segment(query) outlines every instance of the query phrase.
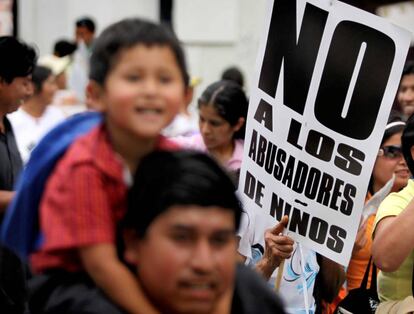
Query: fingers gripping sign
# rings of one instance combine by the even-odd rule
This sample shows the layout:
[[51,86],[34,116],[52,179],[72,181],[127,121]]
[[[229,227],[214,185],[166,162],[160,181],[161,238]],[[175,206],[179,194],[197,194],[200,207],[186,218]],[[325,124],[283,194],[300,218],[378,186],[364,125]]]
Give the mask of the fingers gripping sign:
[[261,259],[257,262],[255,267],[258,272],[262,274],[264,278],[269,279],[277,267],[284,268],[281,265],[285,259],[290,257],[293,251],[294,240],[287,236],[283,234],[283,230],[284,231],[288,223],[288,216],[284,216],[277,225],[272,228],[268,229],[264,232],[264,241],[265,247],[263,255]]
[[283,231],[284,231],[288,223],[288,216],[284,216],[279,223],[272,228],[265,231],[264,240],[265,238],[265,248],[264,257],[267,261],[274,269],[279,266],[282,261],[290,257],[293,250],[294,241],[290,237],[283,235]]

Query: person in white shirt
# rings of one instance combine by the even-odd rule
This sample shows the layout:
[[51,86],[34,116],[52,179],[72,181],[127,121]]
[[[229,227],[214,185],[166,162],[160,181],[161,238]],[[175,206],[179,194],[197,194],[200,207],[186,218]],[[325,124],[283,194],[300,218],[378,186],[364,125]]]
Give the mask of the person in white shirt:
[[42,66],[35,66],[32,76],[32,80],[33,96],[26,100],[18,110],[8,115],[10,121],[14,132],[18,148],[24,164],[26,164],[33,149],[39,141],[48,131],[65,118],[63,114],[60,110],[49,105],[52,101],[57,88],[55,77],[49,68]]

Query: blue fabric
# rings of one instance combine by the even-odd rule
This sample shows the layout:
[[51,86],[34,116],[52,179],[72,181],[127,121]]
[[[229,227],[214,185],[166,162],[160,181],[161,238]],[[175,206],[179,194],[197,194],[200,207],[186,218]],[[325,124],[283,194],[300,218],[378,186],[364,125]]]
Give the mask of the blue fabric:
[[6,212],[0,231],[0,239],[2,244],[14,251],[23,259],[27,259],[29,254],[39,247],[42,241],[42,236],[39,229],[38,210],[39,203],[47,180],[50,174],[53,170],[57,162],[76,138],[86,133],[102,121],[102,115],[95,112],[86,112],[71,117],[54,128],[40,141],[33,151],[25,169],[19,178],[16,187],[16,195]]

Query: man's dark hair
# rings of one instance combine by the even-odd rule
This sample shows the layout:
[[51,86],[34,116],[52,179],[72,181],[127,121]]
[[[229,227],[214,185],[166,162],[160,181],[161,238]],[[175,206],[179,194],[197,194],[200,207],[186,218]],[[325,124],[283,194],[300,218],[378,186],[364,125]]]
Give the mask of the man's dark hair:
[[232,81],[236,83],[242,87],[244,86],[244,78],[242,72],[236,67],[230,67],[225,70],[224,70],[222,74],[221,79],[225,80],[229,80]]
[[63,40],[58,40],[54,45],[54,47],[53,52],[55,56],[60,57],[64,57],[70,55],[72,55],[77,48],[77,47],[76,43],[71,42],[67,40],[61,39]]
[[188,86],[189,80],[185,59],[184,52],[177,38],[167,27],[143,20],[135,18],[125,19],[112,25],[105,29],[95,42],[94,49],[90,61],[90,78],[103,86],[109,72],[116,63],[120,53],[124,50],[140,44],[147,46],[168,46],[173,53],[180,68],[185,85]]
[[83,18],[79,18],[76,22],[76,27],[83,27],[87,28],[90,32],[94,33],[95,31],[95,22],[89,17],[81,17]]
[[187,151],[170,152],[162,151],[156,151],[143,158],[135,174],[134,183],[128,194],[128,209],[123,222],[124,227],[136,230],[138,237],[144,237],[148,228],[157,217],[171,207],[177,205],[194,205],[203,207],[216,206],[234,212],[236,230],[240,224],[241,208],[240,203],[235,193],[235,186],[222,168],[213,160],[205,154],[197,152]]
[[[236,125],[241,117],[247,120],[248,106],[248,100],[241,86],[232,81],[226,80],[222,80],[210,84],[202,94],[198,101],[198,107],[209,105],[216,109],[217,113],[232,126]],[[244,139],[246,122],[233,136],[236,139]]]
[[46,80],[52,75],[52,71],[50,68],[43,66],[35,66],[32,75],[32,81],[35,88],[35,93],[37,93],[41,92],[42,86],[45,80]]
[[8,36],[0,36],[0,78],[4,80],[7,83],[11,83],[15,77],[24,77],[31,74],[35,65],[37,61],[37,54],[34,48],[20,41],[14,37]]

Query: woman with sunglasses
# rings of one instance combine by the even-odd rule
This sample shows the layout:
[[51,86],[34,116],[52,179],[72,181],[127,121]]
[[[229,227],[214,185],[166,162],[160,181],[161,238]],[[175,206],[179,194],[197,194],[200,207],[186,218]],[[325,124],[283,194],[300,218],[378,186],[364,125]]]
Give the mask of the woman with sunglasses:
[[[398,113],[392,111],[385,129],[378,153],[371,176],[366,198],[366,202],[376,193],[394,176],[394,181],[390,192],[397,192],[407,185],[410,173],[403,157],[401,147],[401,137],[405,124]],[[372,236],[372,230],[375,217],[375,213],[360,224],[353,250],[351,259],[347,269],[346,280],[346,288],[342,289],[335,303],[331,308],[335,308],[337,303],[352,289],[359,288],[369,262],[371,256]],[[371,276],[369,276],[368,287],[370,286]]]
[[[373,230],[373,237],[372,252],[373,260],[380,270],[378,277],[378,287],[377,287],[380,303],[376,313],[412,313],[414,310],[414,299],[412,295],[413,262],[414,258],[414,181],[410,179],[406,187],[397,193],[391,193],[381,204],[377,213]],[[401,139],[402,143],[402,152],[409,169],[413,174],[414,168],[414,114],[408,120]]]

